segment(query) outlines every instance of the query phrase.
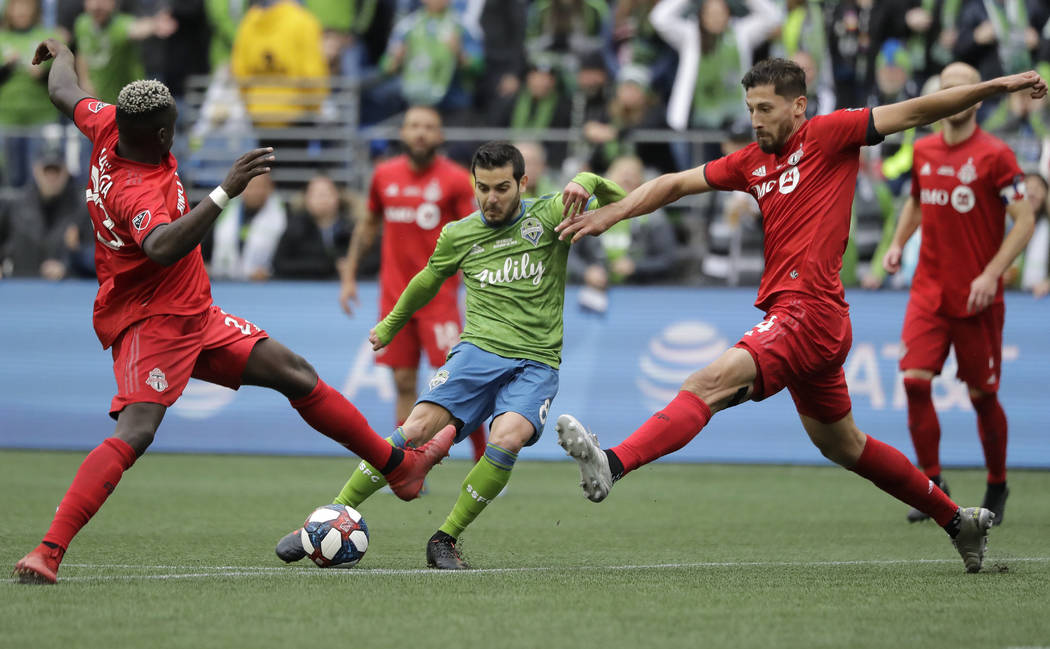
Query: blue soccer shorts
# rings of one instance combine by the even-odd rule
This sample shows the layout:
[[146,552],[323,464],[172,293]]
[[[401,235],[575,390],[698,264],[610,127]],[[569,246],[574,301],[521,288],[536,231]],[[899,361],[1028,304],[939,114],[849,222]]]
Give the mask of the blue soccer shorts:
[[432,377],[427,388],[420,396],[417,403],[428,402],[441,406],[463,423],[456,438],[457,443],[468,437],[480,424],[506,412],[518,413],[532,423],[535,431],[525,446],[533,445],[542,434],[552,402],[557,393],[559,385],[558,370],[534,360],[507,358],[483,350],[467,342],[460,342],[451,351],[445,363]]

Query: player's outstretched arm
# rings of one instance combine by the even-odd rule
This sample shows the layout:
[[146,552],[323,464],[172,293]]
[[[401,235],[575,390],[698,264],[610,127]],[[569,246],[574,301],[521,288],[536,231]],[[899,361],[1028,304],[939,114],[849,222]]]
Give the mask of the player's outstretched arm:
[[272,146],[253,150],[243,155],[234,163],[222,184],[188,213],[174,221],[155,227],[142,242],[142,251],[154,262],[167,266],[175,263],[199,245],[229,199],[242,193],[251,178],[270,172],[270,164],[274,159]]
[[376,351],[387,345],[415,313],[436,296],[447,277],[443,277],[432,269],[429,264],[418,273],[412,279],[399,297],[391,312],[378,323],[370,332],[369,339]]
[[66,45],[55,39],[47,39],[38,45],[32,61],[33,66],[54,59],[48,75],[48,93],[53,104],[72,121],[76,104],[82,99],[91,95],[80,87],[75,69],[75,60],[73,54]]
[[710,191],[714,188],[709,185],[704,177],[703,166],[677,173],[665,174],[645,183],[620,200],[598,209],[566,217],[556,228],[561,240],[571,236],[574,243],[586,235],[597,236],[619,221],[649,213],[678,200],[684,196]]
[[909,196],[902,207],[892,240],[882,259],[882,265],[885,271],[891,274],[899,272],[901,265],[902,250],[904,246],[917,229],[921,222],[921,211],[915,197]]
[[978,83],[953,87],[923,96],[896,103],[872,108],[872,114],[875,128],[879,134],[884,136],[918,126],[926,125],[960,112],[987,98],[998,94],[1029,90],[1033,98],[1041,98],[1047,94],[1047,84],[1035,70],[1023,73],[1001,77]]

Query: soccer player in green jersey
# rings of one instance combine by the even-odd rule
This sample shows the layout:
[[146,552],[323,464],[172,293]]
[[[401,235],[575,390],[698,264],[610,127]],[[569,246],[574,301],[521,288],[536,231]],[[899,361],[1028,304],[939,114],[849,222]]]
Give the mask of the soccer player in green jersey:
[[[530,199],[521,198],[527,183],[522,154],[509,143],[489,142],[477,149],[471,167],[480,211],[444,226],[428,264],[409,283],[392,311],[369,332],[375,350],[388,344],[412,315],[435,296],[444,280],[462,270],[466,292],[466,323],[459,342],[423,392],[405,423],[388,440],[397,447],[422,445],[451,422],[458,428],[457,443],[484,421],[493,416],[486,453],[466,476],[453,509],[426,546],[427,565],[441,569],[468,569],[455,546],[463,531],[505,487],[520,450],[540,439],[558,386],[558,369],[562,344],[564,293],[569,242],[559,240],[554,228],[566,216],[580,212],[588,205],[606,205],[625,196],[621,187],[590,172],[578,174],[561,193]],[[362,460],[334,502],[356,507],[386,483],[381,474]],[[305,556],[297,529],[280,540],[275,551],[284,561],[294,561]]]

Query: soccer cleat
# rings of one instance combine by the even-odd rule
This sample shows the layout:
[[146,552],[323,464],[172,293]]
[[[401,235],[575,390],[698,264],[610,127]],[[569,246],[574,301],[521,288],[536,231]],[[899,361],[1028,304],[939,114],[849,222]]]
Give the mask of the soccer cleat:
[[301,540],[302,528],[298,528],[281,538],[276,546],[275,551],[276,554],[283,562],[290,563],[298,561],[305,557],[307,553],[304,548]]
[[973,507],[957,510],[960,517],[960,526],[958,535],[951,541],[963,559],[967,572],[975,573],[980,571],[987,543],[987,534],[995,518],[995,514],[984,508]]
[[[907,514],[907,519],[909,523],[921,522],[930,519],[929,515],[915,508],[911,508]],[[950,496],[950,492],[946,481],[939,475],[929,479],[931,482],[938,487],[948,496]]]
[[591,433],[572,415],[564,414],[559,416],[556,425],[559,445],[577,462],[581,473],[581,486],[587,498],[594,502],[600,502],[607,497],[611,489],[613,481],[607,457],[599,445],[597,437]]
[[996,516],[992,525],[997,526],[1002,524],[1004,518],[1005,504],[1009,493],[1009,489],[1004,482],[1002,485],[987,485],[982,507],[992,512]]
[[450,424],[437,433],[435,437],[418,449],[412,448],[404,448],[404,459],[395,469],[385,476],[392,491],[400,498],[407,501],[418,497],[423,489],[425,476],[431,468],[447,456],[456,434],[456,427]]
[[57,572],[64,553],[61,548],[52,548],[42,543],[15,564],[12,576],[17,576],[20,583],[27,584],[39,584],[46,585],[55,583],[57,579]]
[[426,552],[428,567],[444,570],[469,570],[470,566],[461,558],[456,547],[456,539],[446,533],[439,530],[428,540]]

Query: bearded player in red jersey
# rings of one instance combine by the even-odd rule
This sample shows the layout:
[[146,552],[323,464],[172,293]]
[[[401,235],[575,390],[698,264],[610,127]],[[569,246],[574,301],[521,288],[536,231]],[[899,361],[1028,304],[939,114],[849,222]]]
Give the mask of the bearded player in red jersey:
[[118,393],[111,402],[110,415],[116,419],[115,433],[87,456],[66,493],[41,544],[15,564],[14,572],[22,583],[54,583],[61,560],[73,537],[99,509],[124,474],[150,445],[167,408],[178,399],[191,376],[235,389],[244,384],[273,388],[286,396],[307,423],[381,469],[396,493],[405,500],[417,497],[427,471],[448,452],[456,428],[449,426],[428,445],[418,449],[395,449],[372,430],[355,406],[321,380],[310,365],[253,324],[214,306],[199,244],[230,197],[240,194],[251,178],[269,172],[274,156],[269,148],[253,150],[237,160],[221,185],[191,211],[178,176],[176,159],[170,154],[177,109],[168,88],[156,81],[136,81],[122,88],[115,107],[91,97],[78,86],[73,55],[66,46],[50,38],[37,48],[33,64],[54,58],[47,83],[51,100],[93,143],[87,202],[96,236],[96,264],[100,286],[94,307],[94,328],[104,348],[112,348]]
[[[987,469],[987,486],[982,506],[995,514],[994,525],[1002,524],[1008,490],[1006,484],[1007,419],[997,397],[1000,375],[1004,312],[1002,274],[1026,245],[1034,229],[1034,208],[1025,198],[1025,179],[1014,154],[1003,142],[977,127],[976,105],[942,120],[942,131],[915,142],[911,194],[902,209],[892,244],[883,258],[883,266],[890,274],[899,271],[902,248],[921,223],[922,235],[919,257],[903,327],[900,366],[908,402],[908,424],[921,470],[947,494],[949,489],[941,474],[939,454],[940,428],[931,394],[931,381],[941,370],[951,345],[955,349],[959,378],[967,384],[975,411]],[[941,88],[952,88],[981,81],[978,71],[965,63],[952,63],[941,72]],[[929,518],[928,514],[914,507],[906,517],[911,523]],[[1013,218],[1014,225],[1004,239],[1006,214]]]
[[[357,301],[356,277],[359,260],[371,246],[381,226],[383,230],[380,270],[380,320],[391,311],[410,280],[427,264],[443,225],[469,215],[476,210],[473,183],[467,171],[437,151],[444,141],[440,114],[433,107],[415,106],[406,111],[399,135],[405,153],[376,165],[370,185],[367,216],[354,230],[342,274],[340,304],[350,316]],[[392,368],[397,394],[395,412],[396,426],[401,427],[416,403],[420,357],[423,352],[432,368],[443,366],[448,352],[458,342],[462,326],[458,300],[459,279],[455,277],[445,281],[435,299],[414,315],[400,335],[389,345],[377,353],[376,363]],[[475,462],[484,455],[486,443],[484,428],[480,427],[470,433]],[[397,430],[390,439],[394,444],[403,444],[404,437]]]
[[757,142],[696,169],[662,176],[645,184],[617,203],[567,219],[558,226],[562,237],[600,234],[621,220],[651,212],[686,195],[715,190],[749,191],[757,198],[762,212],[765,238],[765,267],[756,304],[767,316],[711,364],[688,377],[677,397],[619,445],[603,451],[595,438],[572,415],[562,415],[557,422],[559,442],[580,465],[584,494],[595,503],[606,498],[614,481],[637,468],[686,445],[706,425],[713,413],[748,400],[761,400],[787,387],[807,433],[824,456],[868,479],[884,491],[930,515],[949,533],[969,572],[979,572],[993,515],[987,508],[959,508],[899,451],[861,432],[855,424],[842,366],[851,345],[851,323],[838,273],[847,241],[861,146],[877,143],[886,135],[933,122],[956,113],[994,94],[1030,89],[1035,97],[1046,95],[1046,83],[1033,72],[948,89],[919,98],[880,107],[842,110],[807,120],[804,72],[794,63],[778,58],[757,63],[742,80]]

